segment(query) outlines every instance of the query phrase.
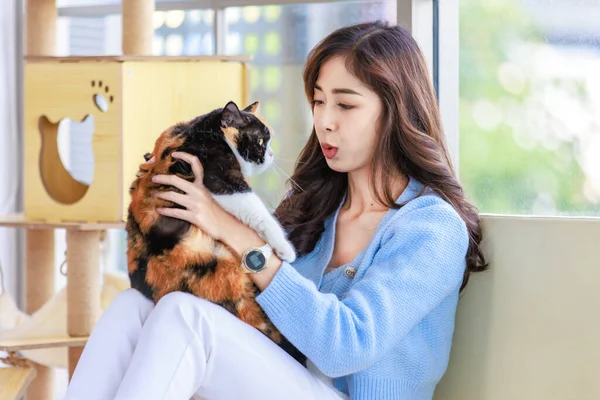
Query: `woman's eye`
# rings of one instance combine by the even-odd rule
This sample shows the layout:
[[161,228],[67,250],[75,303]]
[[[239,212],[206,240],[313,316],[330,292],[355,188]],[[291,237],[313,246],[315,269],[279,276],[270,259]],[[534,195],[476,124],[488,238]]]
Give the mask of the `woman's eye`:
[[259,139],[258,143],[259,143],[260,146],[262,146],[264,142],[264,140],[263,139]]
[[354,106],[349,105],[341,103],[338,103],[338,104],[341,108],[345,110],[349,110],[354,108]]
[[319,105],[323,104],[323,101],[319,100],[315,100],[317,99],[314,100],[311,102],[313,106],[315,105]]

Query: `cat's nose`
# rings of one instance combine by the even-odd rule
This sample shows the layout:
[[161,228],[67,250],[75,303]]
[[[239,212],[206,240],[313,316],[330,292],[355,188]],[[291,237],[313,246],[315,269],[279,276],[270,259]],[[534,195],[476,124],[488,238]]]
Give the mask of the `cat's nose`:
[[273,155],[273,152],[269,152],[268,155],[270,157],[274,156]]

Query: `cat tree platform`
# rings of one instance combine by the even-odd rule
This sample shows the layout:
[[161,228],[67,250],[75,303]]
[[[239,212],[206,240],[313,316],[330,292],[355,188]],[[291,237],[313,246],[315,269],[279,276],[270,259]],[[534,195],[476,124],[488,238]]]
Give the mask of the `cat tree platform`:
[[[29,385],[37,375],[36,369],[40,370],[43,377],[45,372],[49,371],[45,366],[13,366],[0,368],[0,400],[17,400],[22,398],[25,394],[26,390]],[[4,351],[11,355],[23,350],[45,349],[61,347],[83,347],[87,341],[87,337],[78,338],[68,337],[45,337],[41,338],[33,338],[14,340],[0,340],[0,351]],[[27,362],[27,360],[22,361]]]
[[9,227],[31,229],[70,229],[78,231],[102,231],[108,229],[123,229],[125,226],[125,222],[98,222],[92,223],[88,222],[66,221],[47,221],[40,219],[29,219],[22,213],[14,214],[0,216],[0,226]]
[[12,367],[8,368],[0,368],[0,400],[17,400],[22,398],[25,394],[27,386],[31,383],[36,375],[35,369],[31,367]]
[[205,61],[218,61],[229,62],[234,61],[243,62],[247,62],[251,60],[251,56],[240,55],[236,56],[211,55],[199,56],[172,56],[118,55],[113,56],[107,55],[101,56],[24,56],[25,62],[56,62],[63,63],[86,62],[116,62],[139,61],[189,61],[196,62]]
[[61,347],[84,347],[88,338],[86,337],[56,337],[50,337],[32,338],[17,340],[0,340],[0,351],[15,352],[23,350],[43,349]]

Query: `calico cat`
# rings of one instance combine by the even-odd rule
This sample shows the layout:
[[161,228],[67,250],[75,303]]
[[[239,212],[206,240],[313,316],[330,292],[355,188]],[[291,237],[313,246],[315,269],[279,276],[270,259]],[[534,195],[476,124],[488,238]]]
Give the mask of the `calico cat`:
[[223,208],[259,233],[282,259],[292,263],[296,256],[294,248],[287,239],[284,231],[246,181],[249,176],[265,171],[273,161],[273,153],[270,146],[271,131],[262,118],[256,114],[257,101],[241,111],[234,102],[229,102],[224,107],[170,127],[159,136],[152,152],[143,156],[147,160],[154,156],[155,162],[142,164],[130,188],[131,199],[126,226],[128,267],[131,286],[155,302],[168,293],[175,291],[187,292],[222,306],[238,318],[258,329],[304,365],[305,358],[278,331],[255,300],[259,291],[241,266],[241,261],[222,243],[213,239],[194,225],[185,221],[161,215],[156,212],[156,207],[173,207],[178,205],[151,195],[157,191],[180,191],[169,185],[154,183],[151,179],[154,174],[175,174],[189,181],[195,180],[190,164],[170,156],[173,151],[189,153],[198,157],[204,168],[204,185]]

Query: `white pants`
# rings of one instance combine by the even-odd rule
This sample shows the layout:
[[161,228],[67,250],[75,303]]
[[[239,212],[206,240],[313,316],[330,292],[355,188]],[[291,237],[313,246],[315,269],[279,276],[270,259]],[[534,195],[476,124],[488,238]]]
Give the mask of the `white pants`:
[[193,397],[207,400],[302,399],[337,400],[347,398],[325,381],[302,366],[259,331],[241,321],[221,307],[186,293],[171,293],[162,298],[156,306],[136,290],[128,289],[117,296],[100,318],[86,345],[68,388],[65,400],[151,400],[155,399],[176,400],[187,400]]

